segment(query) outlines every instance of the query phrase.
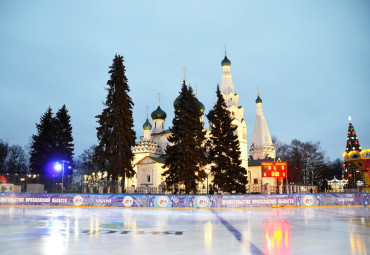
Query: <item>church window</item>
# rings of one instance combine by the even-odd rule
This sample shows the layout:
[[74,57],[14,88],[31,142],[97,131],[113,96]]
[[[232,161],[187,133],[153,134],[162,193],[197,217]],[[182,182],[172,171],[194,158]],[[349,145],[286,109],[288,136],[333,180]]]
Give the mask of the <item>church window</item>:
[[150,182],[150,175],[147,175],[147,182]]
[[154,124],[155,126],[155,130],[156,128],[156,122]]
[[258,184],[258,178],[254,178],[253,183],[254,184]]

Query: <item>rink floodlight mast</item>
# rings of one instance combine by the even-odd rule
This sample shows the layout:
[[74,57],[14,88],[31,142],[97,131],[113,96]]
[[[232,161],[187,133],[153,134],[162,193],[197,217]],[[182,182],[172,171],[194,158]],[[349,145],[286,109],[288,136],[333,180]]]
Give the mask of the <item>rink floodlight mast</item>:
[[60,162],[56,162],[54,166],[54,169],[57,171],[61,171],[62,169],[62,177],[61,192],[64,193],[64,177],[65,163],[69,164],[70,162],[66,160],[61,160]]

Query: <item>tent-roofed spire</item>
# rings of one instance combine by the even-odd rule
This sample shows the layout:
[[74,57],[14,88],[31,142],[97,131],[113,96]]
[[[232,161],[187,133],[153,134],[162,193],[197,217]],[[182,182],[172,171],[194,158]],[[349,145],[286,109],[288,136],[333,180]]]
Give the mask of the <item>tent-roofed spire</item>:
[[256,102],[257,110],[254,129],[253,134],[252,142],[249,153],[252,158],[255,159],[276,158],[276,154],[273,142],[272,142],[268,127],[262,109],[262,101],[260,97],[258,91],[258,96]]

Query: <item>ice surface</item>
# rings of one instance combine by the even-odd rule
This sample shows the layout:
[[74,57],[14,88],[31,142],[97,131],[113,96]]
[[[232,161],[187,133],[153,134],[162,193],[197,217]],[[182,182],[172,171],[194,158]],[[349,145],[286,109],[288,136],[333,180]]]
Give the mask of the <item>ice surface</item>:
[[56,254],[138,254],[185,254],[189,255],[204,254],[223,255],[236,254],[370,254],[370,209],[366,207],[323,207],[301,208],[243,209],[158,209],[104,208],[42,207],[15,207],[1,206],[0,211],[0,254]]

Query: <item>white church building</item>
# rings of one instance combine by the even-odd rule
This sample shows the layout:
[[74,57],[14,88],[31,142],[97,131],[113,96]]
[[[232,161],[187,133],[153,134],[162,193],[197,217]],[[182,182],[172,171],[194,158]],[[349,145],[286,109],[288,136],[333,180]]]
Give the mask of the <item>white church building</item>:
[[[275,151],[262,110],[262,101],[258,94],[257,102],[257,111],[252,143],[248,154],[247,125],[244,116],[244,108],[239,103],[239,95],[236,93],[230,72],[231,62],[228,58],[225,50],[225,56],[221,63],[222,69],[222,81],[220,90],[226,102],[227,107],[233,118],[232,124],[237,127],[236,133],[239,139],[241,155],[242,166],[248,170],[248,180],[251,185],[251,192],[260,192],[262,188],[258,189],[258,184],[262,183],[261,166],[260,168],[261,161],[275,159]],[[163,168],[165,157],[165,149],[170,143],[168,139],[170,132],[166,127],[165,122],[167,115],[161,108],[159,102],[156,110],[151,113],[151,124],[147,112],[147,118],[143,126],[144,134],[141,141],[136,144],[133,149],[134,157],[133,165],[137,175],[131,179],[126,179],[126,187],[134,189],[135,188],[145,187],[149,190],[157,189],[164,185],[165,177],[161,174],[166,170]],[[200,191],[206,187],[206,183],[198,183]],[[270,183],[275,186],[274,180],[264,180],[263,183]],[[201,107],[202,112],[204,112],[204,105],[198,101]],[[211,133],[207,130],[206,138]],[[212,184],[212,175],[209,180]],[[250,160],[252,165],[248,164]],[[177,104],[175,99],[174,105]]]

